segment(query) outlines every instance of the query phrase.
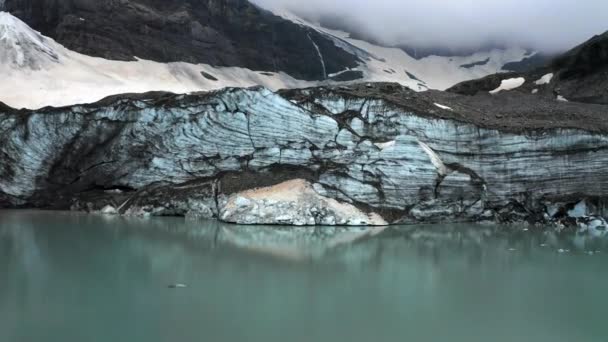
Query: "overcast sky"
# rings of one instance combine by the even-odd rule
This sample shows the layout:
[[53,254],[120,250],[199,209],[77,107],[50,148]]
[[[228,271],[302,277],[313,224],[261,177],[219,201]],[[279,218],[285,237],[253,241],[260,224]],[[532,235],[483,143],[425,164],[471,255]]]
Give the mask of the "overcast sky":
[[265,8],[282,7],[311,16],[325,15],[338,15],[375,37],[387,43],[403,43],[420,46],[465,47],[472,47],[490,40],[501,40],[509,43],[513,42],[551,52],[567,49],[586,40],[595,34],[603,33],[608,30],[608,0],[252,0]]

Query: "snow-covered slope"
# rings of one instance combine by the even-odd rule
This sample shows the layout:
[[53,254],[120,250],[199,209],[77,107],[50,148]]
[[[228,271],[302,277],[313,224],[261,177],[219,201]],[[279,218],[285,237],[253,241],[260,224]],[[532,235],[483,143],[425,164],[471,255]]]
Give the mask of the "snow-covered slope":
[[91,103],[113,94],[155,91],[167,91],[179,93],[218,89],[230,86],[241,87],[260,85],[273,89],[310,86],[310,82],[297,80],[283,73],[272,73],[258,72],[247,69],[234,67],[217,68],[209,65],[182,63],[160,63],[144,60],[133,62],[114,61],[86,56],[69,50],[49,38],[43,36],[9,13],[0,12],[0,74],[2,78],[0,85],[0,101],[12,107],[33,109],[48,106],[61,106],[79,103]]
[[[284,73],[273,73],[234,67],[216,67],[204,64],[176,63],[161,63],[139,59],[134,62],[115,61],[87,56],[67,49],[53,40],[43,36],[9,13],[0,12],[0,74],[3,80],[0,84],[0,101],[13,107],[34,109],[46,106],[61,106],[79,103],[90,103],[113,94],[155,91],[166,91],[182,93],[231,87],[245,87],[261,85],[273,90],[336,83],[331,80],[316,82],[298,80]],[[355,70],[363,75],[355,81],[386,82],[397,82],[418,91],[430,89],[444,89],[459,82],[499,72],[505,63],[522,60],[527,53],[522,49],[498,50],[478,53],[467,57],[444,57],[432,56],[417,61],[400,49],[379,47],[365,42],[348,38],[348,33],[326,29],[285,12],[276,12],[281,16],[318,32],[333,40],[336,46],[359,56],[361,63]],[[324,57],[319,49],[319,64],[324,65]],[[339,77],[339,73],[326,75],[330,78]]]
[[475,79],[503,71],[503,65],[512,62],[518,62],[534,54],[522,48],[516,47],[479,52],[468,56],[455,56],[451,57],[431,56],[418,60],[410,56],[404,51],[398,48],[381,47],[364,41],[349,38],[350,34],[346,32],[327,29],[317,24],[303,19],[283,9],[275,8],[274,13],[303,26],[307,26],[334,39],[336,45],[343,46],[359,56],[366,62],[357,69],[363,71],[365,80],[372,82],[397,82],[418,91],[433,89],[444,90],[458,83],[468,80]]
[[30,29],[27,25],[16,18],[4,12],[0,12],[0,62],[3,66],[13,70],[21,68],[26,69],[35,70],[43,68],[58,62],[58,56],[46,38],[34,31]]

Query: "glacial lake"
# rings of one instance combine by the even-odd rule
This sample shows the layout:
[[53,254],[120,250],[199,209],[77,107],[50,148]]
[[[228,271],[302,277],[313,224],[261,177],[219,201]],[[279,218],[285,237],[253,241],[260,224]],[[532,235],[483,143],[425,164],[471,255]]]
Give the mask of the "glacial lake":
[[563,237],[516,227],[500,227],[462,224],[365,229],[305,228],[226,225],[211,221],[190,221],[178,218],[131,219],[71,213],[32,211],[0,211],[0,342],[54,342],[249,341],[253,342],[294,341],[459,341],[608,342],[608,255],[605,241],[587,239],[580,236]]

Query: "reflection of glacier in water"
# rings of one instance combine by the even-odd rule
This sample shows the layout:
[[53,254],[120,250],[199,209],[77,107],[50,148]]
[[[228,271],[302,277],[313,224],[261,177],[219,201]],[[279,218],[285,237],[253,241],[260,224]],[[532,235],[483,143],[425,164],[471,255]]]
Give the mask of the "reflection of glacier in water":
[[[534,232],[516,227],[507,227],[470,224],[425,225],[378,227],[291,227],[269,226],[242,226],[222,223],[214,220],[185,220],[178,218],[159,218],[147,219],[89,215],[77,213],[56,213],[29,211],[5,211],[0,218],[0,237],[10,248],[3,248],[0,255],[7,257],[10,253],[15,262],[19,262],[24,270],[33,270],[38,274],[45,269],[43,263],[45,250],[39,247],[41,235],[52,232],[45,225],[57,225],[70,227],[56,233],[60,235],[71,231],[75,240],[86,237],[90,228],[99,229],[94,235],[104,235],[111,234],[120,239],[124,238],[140,248],[149,243],[171,243],[190,249],[197,245],[201,251],[227,249],[244,253],[263,255],[293,261],[306,260],[333,261],[342,254],[352,261],[355,254],[360,254],[359,261],[365,261],[368,256],[392,249],[416,250],[422,253],[433,251],[433,256],[437,253],[488,254],[513,256],[513,252],[527,253],[564,252],[588,254],[608,247],[608,239],[596,238],[587,234],[559,234],[552,232]],[[50,247],[43,238],[44,248]]]
[[[187,221],[176,218],[135,219],[78,214],[19,211],[0,212],[0,341],[40,340],[83,341],[114,340],[144,341],[197,340],[204,337],[214,341],[284,341],[287,335],[298,341],[340,341],[402,340],[503,341],[518,340],[518,336],[536,336],[535,341],[583,340],[594,341],[606,337],[603,319],[588,320],[604,313],[603,301],[597,300],[607,287],[606,258],[606,241],[581,235],[560,235],[529,231],[516,227],[501,227],[464,224],[375,228],[237,226],[210,221]],[[168,289],[170,284],[186,284],[186,288]]]

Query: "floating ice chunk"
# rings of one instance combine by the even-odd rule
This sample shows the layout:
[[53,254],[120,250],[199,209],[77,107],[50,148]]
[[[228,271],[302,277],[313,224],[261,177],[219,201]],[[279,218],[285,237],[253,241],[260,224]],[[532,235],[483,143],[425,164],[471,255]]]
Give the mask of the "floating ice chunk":
[[573,209],[569,210],[567,213],[569,217],[576,218],[581,218],[587,216],[589,210],[587,206],[587,203],[583,200],[576,204]]
[[535,81],[536,86],[537,85],[540,85],[549,84],[551,81],[554,75],[553,73],[548,73],[540,78],[539,80]]
[[538,88],[537,90],[536,88],[532,90],[532,94],[534,94],[538,93]]
[[435,106],[442,109],[452,111],[454,110],[452,108],[438,103],[434,103]]
[[106,215],[117,215],[118,213],[118,211],[114,207],[110,205],[106,205],[105,207],[101,209],[100,213]]
[[525,78],[521,77],[517,77],[519,78],[514,78],[502,80],[500,86],[494,90],[489,92],[492,94],[495,94],[501,91],[506,90],[512,90],[517,88],[521,86],[525,83]]

